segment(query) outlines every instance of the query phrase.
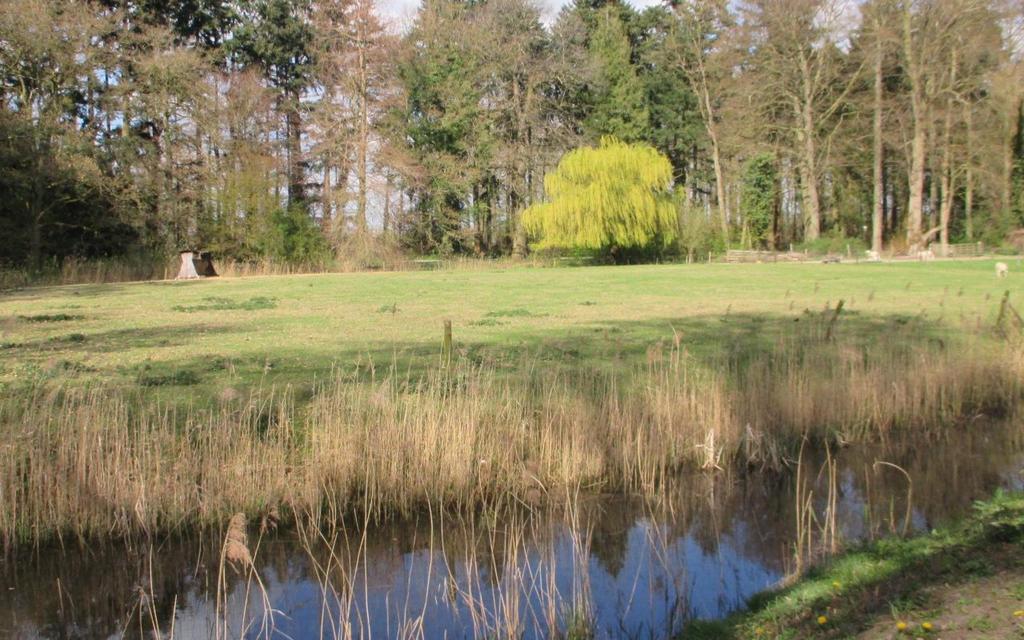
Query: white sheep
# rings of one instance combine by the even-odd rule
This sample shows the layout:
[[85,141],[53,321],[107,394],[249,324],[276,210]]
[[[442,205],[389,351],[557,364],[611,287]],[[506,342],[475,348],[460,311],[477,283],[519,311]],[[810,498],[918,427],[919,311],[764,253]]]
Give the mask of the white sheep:
[[865,250],[867,261],[872,262],[880,262],[881,260],[880,254],[878,251],[870,250]]
[[998,262],[995,264],[996,278],[1003,278],[1008,277],[1009,270],[1008,265],[1004,262]]

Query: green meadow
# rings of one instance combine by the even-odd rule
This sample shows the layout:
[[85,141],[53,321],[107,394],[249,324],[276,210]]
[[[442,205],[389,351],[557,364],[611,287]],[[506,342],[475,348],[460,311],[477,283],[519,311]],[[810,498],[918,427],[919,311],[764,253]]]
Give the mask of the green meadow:
[[994,324],[1002,296],[1009,290],[1011,302],[1024,296],[1024,277],[1015,263],[1008,279],[996,279],[992,260],[958,262],[863,264],[713,264],[606,267],[528,268],[278,276],[51,287],[18,290],[0,295],[0,385],[9,389],[44,379],[80,383],[95,381],[140,387],[180,400],[268,384],[301,387],[338,371],[396,369],[403,375],[418,375],[438,362],[443,320],[451,319],[457,356],[498,369],[517,367],[524,357],[554,368],[616,370],[645,360],[652,348],[677,340],[691,353],[706,359],[764,344],[809,314],[826,314],[842,300],[844,307],[836,329],[866,339],[898,329],[919,340],[935,334],[983,333]]

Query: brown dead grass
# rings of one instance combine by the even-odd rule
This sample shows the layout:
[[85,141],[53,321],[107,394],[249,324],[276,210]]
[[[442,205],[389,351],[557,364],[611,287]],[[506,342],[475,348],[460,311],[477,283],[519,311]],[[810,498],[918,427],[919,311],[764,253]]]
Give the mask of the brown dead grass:
[[900,433],[961,427],[961,418],[1013,411],[1021,397],[1024,368],[1019,351],[979,348],[978,344],[908,346],[898,339],[881,337],[869,344],[823,340],[821,326],[815,325],[781,340],[766,352],[713,367],[695,361],[676,345],[650,357],[625,388],[620,377],[602,373],[551,371],[527,363],[518,376],[498,376],[490,369],[460,362],[417,381],[390,375],[361,384],[338,378],[322,385],[307,406],[294,407],[288,393],[261,392],[245,401],[181,412],[147,402],[143,396],[103,387],[80,389],[44,386],[0,402],[0,427],[5,435],[0,460],[0,534],[8,545],[60,536],[120,536],[222,522],[233,514],[288,519],[300,513],[321,525],[355,509],[381,517],[431,504],[468,509],[495,499],[531,504],[558,499],[570,488],[655,493],[682,468],[720,469],[735,463],[780,466],[793,457],[805,437],[818,442],[880,441]]

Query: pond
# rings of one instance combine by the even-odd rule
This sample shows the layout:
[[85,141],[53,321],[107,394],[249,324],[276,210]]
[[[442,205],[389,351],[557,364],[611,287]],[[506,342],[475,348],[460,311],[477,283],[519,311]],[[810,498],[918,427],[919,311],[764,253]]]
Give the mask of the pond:
[[665,638],[675,633],[690,619],[723,617],[743,605],[750,596],[785,579],[796,567],[856,541],[913,530],[927,530],[966,512],[974,500],[990,496],[996,488],[1024,489],[1024,435],[1020,424],[964,424],[939,439],[804,453],[799,472],[721,471],[681,476],[654,501],[582,490],[542,510],[521,506],[487,509],[472,515],[428,511],[401,521],[362,526],[351,523],[330,531],[261,531],[251,522],[237,549],[215,536],[174,536],[139,545],[82,545],[77,542],[19,553],[4,560],[0,572],[0,636],[26,638],[176,637],[377,638],[548,637],[586,628],[597,638]]

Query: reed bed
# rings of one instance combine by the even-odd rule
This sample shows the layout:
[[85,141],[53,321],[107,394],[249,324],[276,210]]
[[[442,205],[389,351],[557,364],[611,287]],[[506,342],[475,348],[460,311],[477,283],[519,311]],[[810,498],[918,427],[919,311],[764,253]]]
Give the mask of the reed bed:
[[[785,585],[850,541],[907,533],[904,506],[928,520],[951,505],[958,510],[992,487],[972,473],[970,486],[951,486],[947,479],[950,460],[967,464],[977,442],[993,436],[979,428],[973,434],[951,433],[937,439],[952,440],[924,465],[908,466],[905,477],[894,464],[878,463],[878,455],[904,462],[909,452],[899,445],[802,452],[793,474],[685,473],[650,499],[618,500],[573,488],[546,505],[528,508],[506,495],[470,514],[427,503],[414,518],[374,526],[372,512],[360,511],[343,520],[314,527],[319,515],[299,515],[294,531],[276,532],[276,515],[267,512],[257,520],[235,512],[211,532],[197,536],[155,536],[136,545],[93,545],[88,553],[44,553],[24,565],[13,601],[14,633],[31,636],[37,628],[70,629],[89,636],[251,638],[292,637],[347,638],[419,638],[440,636],[502,638],[675,637],[696,612],[693,601],[712,585],[693,581],[682,540],[691,540],[709,553],[732,548],[740,541],[748,558],[779,573]],[[591,589],[590,578],[613,573],[624,590],[617,595]],[[865,528],[843,540],[844,523],[863,522]],[[723,590],[723,606],[740,605],[739,592]],[[1011,449],[1018,435],[998,431],[1009,441],[982,446]],[[649,607],[651,627],[628,614]],[[653,592],[636,591],[637,580],[662,585]],[[642,534],[642,546],[629,552],[623,541]],[[295,609],[291,589],[302,589],[304,606]],[[930,498],[917,490],[931,484],[942,494]],[[741,532],[757,521],[758,535],[750,540]],[[932,469],[941,476],[930,483],[923,470]],[[49,616],[60,607],[59,625]],[[920,437],[904,445],[918,449]]]
[[[299,524],[290,561],[304,565],[316,592],[316,609],[303,614],[319,622],[310,637],[335,640],[381,637],[410,639],[432,637],[426,621],[431,610],[442,610],[452,627],[461,627],[465,638],[591,638],[594,615],[589,579],[591,533],[580,520],[580,504],[573,495],[555,511],[529,511],[509,504],[498,508],[491,519],[448,520],[437,512],[407,569],[418,574],[428,588],[384,601],[382,609],[369,594],[377,572],[367,523],[320,530]],[[257,530],[239,513],[231,517],[223,534],[222,550],[213,565],[217,581],[198,593],[206,614],[190,621],[189,631],[217,639],[289,637],[278,626],[289,617],[275,604],[260,573],[282,560],[263,556],[264,529]],[[175,639],[176,602],[169,609],[151,575],[138,588],[139,598],[129,598],[132,610],[120,615],[123,635]]]
[[496,500],[531,505],[560,500],[569,488],[654,494],[681,470],[746,465],[781,466],[794,459],[803,441],[839,443],[886,439],[901,434],[967,427],[964,417],[1012,413],[1021,399],[1024,361],[1019,350],[974,338],[948,343],[936,340],[910,343],[895,332],[871,340],[837,339],[827,334],[827,323],[805,322],[761,351],[724,354],[716,363],[691,358],[682,339],[649,352],[648,361],[630,376],[593,372],[548,371],[532,362],[513,375],[464,362],[443,366],[420,380],[385,374],[360,383],[340,375],[322,384],[308,403],[297,407],[285,391],[254,392],[248,399],[223,399],[217,406],[179,410],[151,403],[141,393],[98,386],[86,389],[44,385],[0,400],[0,533],[7,547],[50,539],[127,536],[223,523],[233,514],[289,520],[300,516],[312,527],[323,528],[355,511],[377,518],[409,513],[428,504],[468,510]]

